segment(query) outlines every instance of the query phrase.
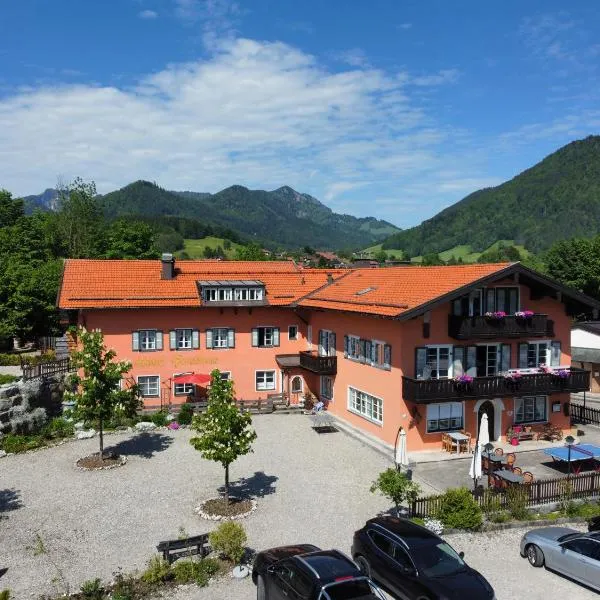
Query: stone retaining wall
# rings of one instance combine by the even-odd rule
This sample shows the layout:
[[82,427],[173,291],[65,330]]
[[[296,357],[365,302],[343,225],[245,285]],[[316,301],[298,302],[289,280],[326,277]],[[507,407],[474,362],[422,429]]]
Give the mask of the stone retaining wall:
[[61,406],[64,389],[64,376],[55,376],[42,379],[32,380],[25,382],[21,381],[0,386],[0,434],[7,433],[25,434],[35,432],[40,428],[51,418],[61,414]]

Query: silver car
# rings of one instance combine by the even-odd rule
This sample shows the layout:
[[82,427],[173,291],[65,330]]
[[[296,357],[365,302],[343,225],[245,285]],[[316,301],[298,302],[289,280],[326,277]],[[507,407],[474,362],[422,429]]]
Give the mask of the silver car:
[[526,557],[532,566],[539,567],[544,566],[565,576],[600,592],[600,532],[582,533],[567,527],[546,527],[530,531],[523,536],[520,547],[521,556]]

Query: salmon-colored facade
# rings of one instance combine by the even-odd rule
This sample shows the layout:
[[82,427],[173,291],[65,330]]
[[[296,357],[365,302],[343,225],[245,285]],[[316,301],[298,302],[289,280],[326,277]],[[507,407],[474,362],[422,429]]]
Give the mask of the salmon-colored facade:
[[[462,429],[475,436],[482,413],[488,413],[491,440],[503,438],[510,426],[549,423],[565,430],[569,427],[568,407],[569,393],[589,384],[589,374],[569,370],[571,317],[566,312],[597,311],[599,303],[515,264],[450,267],[403,267],[360,271],[330,272],[307,270],[284,264],[185,262],[165,275],[162,261],[140,261],[146,287],[132,291],[121,280],[136,269],[134,261],[67,261],[58,305],[70,313],[72,321],[103,332],[107,346],[116,349],[118,358],[130,360],[133,366],[128,376],[144,386],[146,407],[183,403],[190,389],[175,385],[174,376],[183,372],[208,373],[215,368],[231,375],[238,399],[264,399],[273,394],[285,394],[293,405],[309,393],[323,400],[332,414],[392,445],[402,427],[407,433],[408,452],[440,448],[442,432]],[[255,302],[236,289],[251,285],[261,289]],[[221,286],[232,291],[213,302],[207,290]],[[506,306],[511,312],[486,310]]]

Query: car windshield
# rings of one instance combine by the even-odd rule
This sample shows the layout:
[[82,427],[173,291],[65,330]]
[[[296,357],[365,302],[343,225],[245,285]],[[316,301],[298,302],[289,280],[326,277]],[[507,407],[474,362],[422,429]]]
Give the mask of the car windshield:
[[571,539],[581,536],[581,533],[577,532],[573,532],[575,533],[570,533],[562,536],[557,539],[557,542],[562,543],[570,540]]
[[415,548],[411,554],[418,570],[422,573],[430,577],[443,577],[455,573],[464,569],[466,565],[456,552],[445,542],[442,541],[438,543],[425,544]]
[[357,580],[350,580],[326,586],[321,597],[330,600],[366,600],[374,599],[378,600],[382,597],[377,595],[374,589],[366,579],[361,579]]

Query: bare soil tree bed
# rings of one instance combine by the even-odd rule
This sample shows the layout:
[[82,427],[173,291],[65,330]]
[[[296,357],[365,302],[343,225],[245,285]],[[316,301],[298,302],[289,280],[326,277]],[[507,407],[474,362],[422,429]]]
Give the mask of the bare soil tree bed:
[[228,504],[224,498],[216,498],[207,500],[199,506],[199,514],[208,518],[218,519],[219,518],[237,518],[245,516],[254,510],[256,503],[249,499],[243,499],[230,497]]
[[79,459],[76,463],[77,467],[84,470],[101,470],[110,469],[122,466],[126,463],[126,457],[111,453],[105,453],[101,458],[99,453],[95,453]]

